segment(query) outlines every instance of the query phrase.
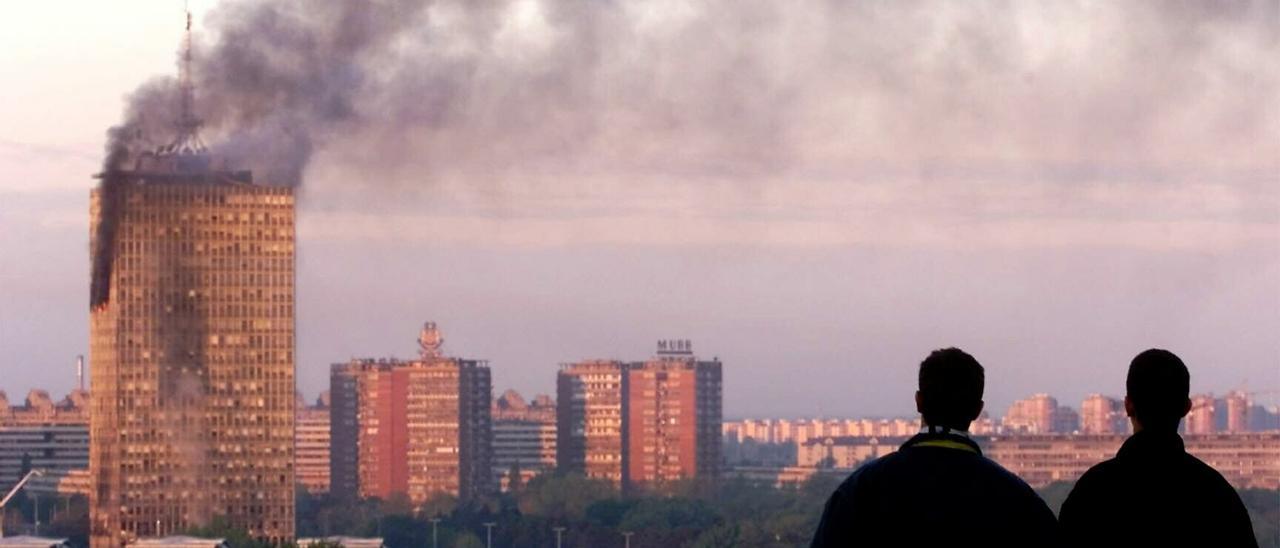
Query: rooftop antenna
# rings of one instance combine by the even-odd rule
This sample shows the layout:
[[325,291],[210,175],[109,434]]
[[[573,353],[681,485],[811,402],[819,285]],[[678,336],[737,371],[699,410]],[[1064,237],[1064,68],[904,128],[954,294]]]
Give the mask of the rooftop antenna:
[[156,152],[160,155],[201,155],[207,153],[207,148],[198,135],[198,130],[202,123],[194,114],[194,86],[192,80],[191,64],[193,59],[192,16],[188,6],[184,2],[185,24],[183,50],[179,67],[179,88],[180,94],[179,103],[180,113],[176,125],[178,133],[174,140],[168,145],[163,146]]
[[84,355],[77,355],[77,383],[79,391],[84,392]]

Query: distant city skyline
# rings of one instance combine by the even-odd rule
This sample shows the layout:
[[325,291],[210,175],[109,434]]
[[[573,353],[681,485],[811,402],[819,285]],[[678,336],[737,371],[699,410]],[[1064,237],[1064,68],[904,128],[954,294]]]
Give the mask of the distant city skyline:
[[[649,355],[657,339],[691,338],[699,355],[725,362],[724,416],[912,415],[915,367],[931,349],[956,345],[974,354],[987,368],[987,406],[994,411],[1037,391],[1074,403],[1093,392],[1122,397],[1127,361],[1146,347],[1167,347],[1188,362],[1194,393],[1280,390],[1280,125],[1274,3],[1164,10],[1138,4],[981,4],[969,10],[900,5],[878,10],[820,4],[758,6],[754,18],[714,1],[704,9],[647,9],[622,1],[612,13],[576,13],[557,2],[537,0],[422,22],[435,39],[396,34],[408,48],[364,69],[370,85],[352,103],[364,117],[320,140],[298,190],[297,387],[311,397],[327,383],[328,365],[358,356],[413,356],[414,325],[431,318],[446,327],[450,352],[489,360],[495,389],[552,394],[559,363]],[[61,394],[75,386],[74,356],[88,353],[88,191],[101,164],[104,132],[121,119],[122,98],[152,78],[173,76],[183,5],[175,2],[14,6],[0,26],[0,120],[0,373],[0,388],[13,396],[38,386]],[[194,1],[199,56],[234,17],[226,3]],[[378,131],[378,123],[398,120],[402,131]]]

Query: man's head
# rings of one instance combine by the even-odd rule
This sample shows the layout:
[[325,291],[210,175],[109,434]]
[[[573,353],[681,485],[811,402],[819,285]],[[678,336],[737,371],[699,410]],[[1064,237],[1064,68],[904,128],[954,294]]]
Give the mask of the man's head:
[[1126,384],[1127,392],[1125,403],[1127,413],[1133,419],[1135,430],[1152,430],[1175,431],[1180,421],[1188,412],[1191,406],[1189,395],[1189,372],[1182,360],[1169,351],[1161,349],[1149,349],[1137,355],[1130,364]]
[[916,394],[917,409],[922,414],[925,425],[940,426],[967,431],[971,422],[980,414],[983,407],[984,373],[983,367],[972,356],[957,348],[948,348],[933,351],[919,366],[919,388]]

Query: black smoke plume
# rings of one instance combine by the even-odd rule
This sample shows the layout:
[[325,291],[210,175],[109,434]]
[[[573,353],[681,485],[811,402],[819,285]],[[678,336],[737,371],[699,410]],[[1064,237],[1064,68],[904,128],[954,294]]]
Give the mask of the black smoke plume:
[[[626,179],[686,182],[711,179],[787,181],[795,173],[865,182],[900,180],[1009,184],[1117,179],[1159,181],[1253,177],[1277,172],[1274,144],[1280,137],[1280,72],[1273,61],[1280,52],[1280,4],[1264,1],[1166,5],[1069,1],[1041,3],[909,1],[615,0],[225,0],[197,25],[194,76],[197,112],[211,150],[269,185],[299,185],[317,155],[372,189],[391,181],[480,183],[532,173],[566,174],[556,180]],[[179,89],[170,77],[146,84],[130,97],[124,123],[112,133],[108,151],[130,157],[172,137]],[[112,221],[104,217],[99,236],[110,236]],[[1186,166],[1210,166],[1193,174]]]

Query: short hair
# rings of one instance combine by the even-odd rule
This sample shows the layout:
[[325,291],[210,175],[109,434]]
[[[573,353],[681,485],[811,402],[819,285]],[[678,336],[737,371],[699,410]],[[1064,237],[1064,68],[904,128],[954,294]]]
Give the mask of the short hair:
[[972,415],[976,406],[982,401],[985,380],[984,369],[974,357],[959,349],[953,347],[933,351],[920,365],[918,382],[921,396],[920,408],[925,424],[964,427],[974,419]]
[[1127,395],[1132,407],[1132,414],[1145,428],[1171,430],[1176,430],[1179,422],[1186,413],[1190,389],[1189,372],[1182,360],[1170,351],[1162,349],[1149,349],[1137,355],[1132,361],[1129,368],[1126,383]]

